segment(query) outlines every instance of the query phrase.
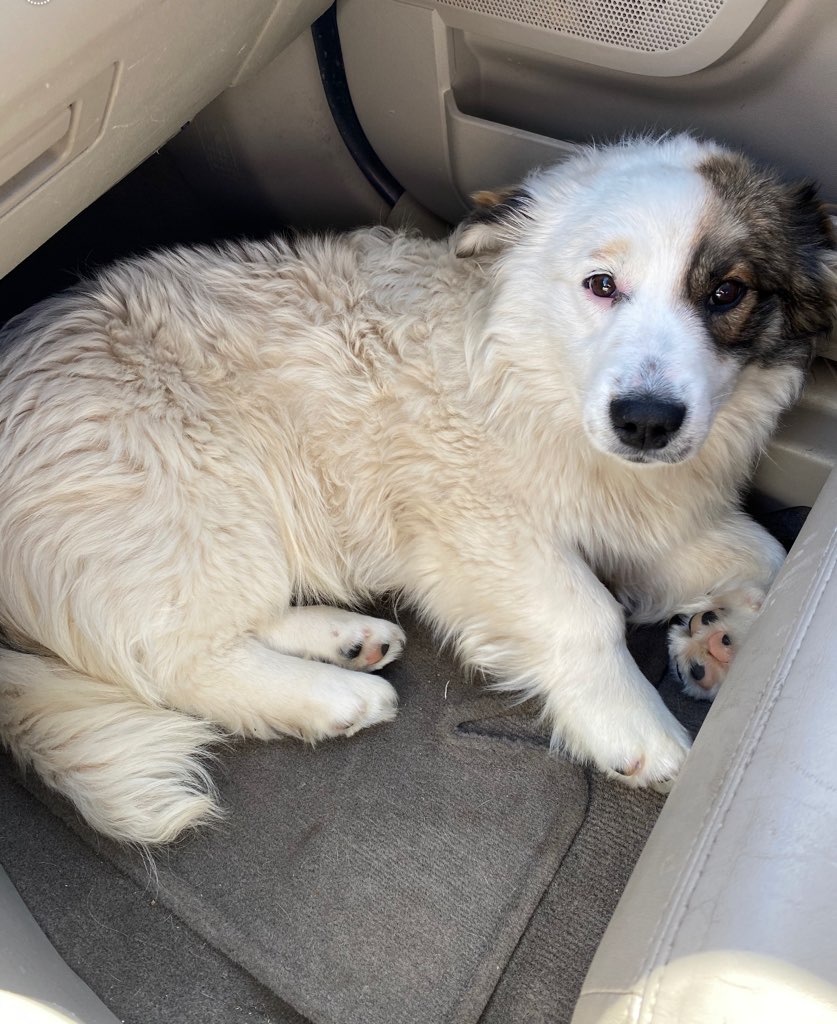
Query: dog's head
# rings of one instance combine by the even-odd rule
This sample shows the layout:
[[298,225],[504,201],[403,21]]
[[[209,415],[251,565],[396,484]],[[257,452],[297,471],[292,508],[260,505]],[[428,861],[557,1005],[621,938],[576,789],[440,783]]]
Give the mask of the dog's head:
[[810,185],[789,186],[744,158],[715,145],[682,136],[655,141],[642,140],[585,151],[559,167],[533,174],[519,188],[476,195],[476,209],[455,237],[457,255],[490,260],[494,291],[482,355],[517,364],[530,379],[534,402],[550,388],[571,395],[587,436],[599,450],[634,463],[676,463],[699,452],[719,412],[743,384],[766,370],[781,384],[780,406],[794,399],[817,338],[831,330],[837,293],[837,260],[830,225]]

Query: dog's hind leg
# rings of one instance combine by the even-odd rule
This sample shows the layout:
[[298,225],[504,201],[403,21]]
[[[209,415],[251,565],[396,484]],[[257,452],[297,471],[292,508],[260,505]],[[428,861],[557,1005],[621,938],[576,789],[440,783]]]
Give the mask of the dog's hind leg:
[[259,638],[276,651],[302,658],[322,660],[342,667],[359,671],[377,671],[400,656],[405,644],[405,635],[402,629],[392,622],[329,606],[301,606],[288,609],[269,630],[260,632]]
[[672,618],[668,641],[670,659],[686,693],[697,699],[713,699],[725,678],[736,654],[757,616],[770,585],[785,557],[784,549],[768,532],[743,513],[735,513],[679,545],[647,570],[646,580],[635,584],[635,593],[626,597],[633,621],[660,621]]
[[209,655],[193,669],[188,680],[181,681],[166,700],[180,709],[220,725],[230,733],[264,739],[287,735],[311,741],[337,736],[350,736],[361,729],[394,719],[397,708],[397,694],[389,682],[371,675],[280,653],[253,637],[248,637],[222,652]]
[[713,592],[697,602],[700,606],[693,614],[682,613],[671,623],[668,639],[669,656],[685,692],[694,698],[708,700],[714,699],[731,666],[733,660],[762,607],[765,591],[757,586],[742,586],[725,592]]
[[207,746],[218,738],[218,730],[186,715],[145,702],[124,689],[81,674],[55,658],[2,650],[0,654],[0,737],[22,765],[31,765],[44,782],[70,800],[92,827],[115,839],[143,844],[168,843],[184,831],[219,816],[212,783],[205,767]]

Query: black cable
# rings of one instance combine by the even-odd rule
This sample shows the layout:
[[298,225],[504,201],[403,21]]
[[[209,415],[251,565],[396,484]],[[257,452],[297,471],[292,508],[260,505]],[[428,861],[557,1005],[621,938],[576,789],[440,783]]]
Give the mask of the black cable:
[[385,167],[367,139],[356,113],[348,87],[337,25],[336,8],[334,3],[312,26],[312,34],[322,82],[327,101],[336,126],[346,146],[357,165],[374,189],[385,202],[393,207],[405,190]]

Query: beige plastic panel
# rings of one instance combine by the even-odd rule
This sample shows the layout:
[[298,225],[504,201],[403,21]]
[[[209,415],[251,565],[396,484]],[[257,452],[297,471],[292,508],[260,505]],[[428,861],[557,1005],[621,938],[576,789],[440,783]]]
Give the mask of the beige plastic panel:
[[35,4],[17,0],[2,4],[0,19],[0,275],[4,274],[64,224],[172,136],[203,107],[230,84],[256,69],[314,20],[328,4],[328,0],[182,0],[162,3],[156,0],[80,0]]
[[837,132],[834,127],[835,54],[837,50],[837,19],[833,5],[822,0],[769,0],[741,40],[715,64],[693,74],[671,78],[643,76],[601,68],[555,53],[555,32],[507,24],[474,12],[427,7],[395,0],[342,0],[338,12],[346,70],[355,105],[366,133],[386,165],[420,202],[449,219],[461,212],[464,187],[453,166],[449,124],[451,110],[484,122],[482,133],[480,188],[505,183],[504,165],[516,142],[510,133],[497,133],[496,124],[554,140],[579,142],[653,128],[693,130],[740,147],[794,175],[819,178],[827,198],[837,199]]
[[381,221],[389,210],[358,169],[336,129],[323,89],[310,31],[302,32],[277,58],[236,88],[228,90],[194,118],[191,124],[173,140],[169,148],[186,178],[213,200],[239,212],[258,225],[263,216],[265,227],[284,225],[319,230],[344,228]]
[[822,358],[814,363],[801,400],[784,418],[780,429],[758,467],[754,482],[756,488],[782,507],[813,505],[837,463],[837,364]]
[[[515,182],[531,168],[557,162],[571,153],[574,147],[552,138],[467,115],[459,111],[451,89],[447,30],[436,12],[391,1],[358,8],[353,0],[337,9],[348,74],[350,54],[360,57],[360,49],[368,46],[375,59],[367,62],[370,75],[350,74],[350,89],[361,120],[377,152],[394,175],[418,201],[447,221],[457,222],[468,209],[468,195],[477,189]],[[385,96],[390,83],[396,91],[382,104],[373,95],[380,85]],[[395,37],[402,37],[411,39],[411,46],[388,48]]]
[[495,185],[515,184],[534,167],[556,164],[572,155],[576,149],[574,145],[465,115],[457,107],[452,93],[448,91],[443,95],[452,175],[459,193],[466,197],[484,186],[486,168],[491,166]]

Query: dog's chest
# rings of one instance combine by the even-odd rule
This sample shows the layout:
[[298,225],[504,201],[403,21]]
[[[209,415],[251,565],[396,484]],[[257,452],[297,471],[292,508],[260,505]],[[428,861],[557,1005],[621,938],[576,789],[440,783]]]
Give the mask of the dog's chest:
[[556,480],[554,522],[559,542],[584,552],[587,560],[597,568],[611,573],[621,566],[635,567],[654,562],[664,553],[674,551],[696,528],[696,522],[701,516],[700,501],[689,499],[688,490],[677,495],[652,472],[645,478],[638,473],[620,474],[607,467],[607,471],[580,472],[578,466],[572,466]]

